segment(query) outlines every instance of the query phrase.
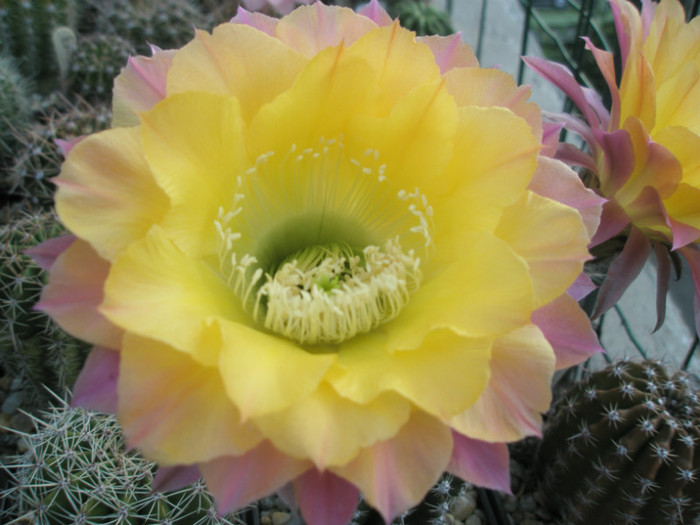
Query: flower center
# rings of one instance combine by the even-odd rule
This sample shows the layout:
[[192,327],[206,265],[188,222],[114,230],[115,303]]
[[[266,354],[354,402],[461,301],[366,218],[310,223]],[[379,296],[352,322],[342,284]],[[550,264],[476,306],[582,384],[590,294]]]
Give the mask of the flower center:
[[284,157],[269,153],[260,157],[253,168],[238,180],[238,187],[231,210],[220,209],[215,225],[219,235],[219,258],[221,270],[231,288],[254,319],[272,331],[303,344],[334,344],[369,331],[398,315],[420,283],[422,259],[416,253],[428,254],[432,240],[432,211],[425,196],[416,189],[412,192],[392,189],[376,151],[369,149],[361,160],[346,158],[342,142],[320,140],[318,147],[297,152],[294,146]]

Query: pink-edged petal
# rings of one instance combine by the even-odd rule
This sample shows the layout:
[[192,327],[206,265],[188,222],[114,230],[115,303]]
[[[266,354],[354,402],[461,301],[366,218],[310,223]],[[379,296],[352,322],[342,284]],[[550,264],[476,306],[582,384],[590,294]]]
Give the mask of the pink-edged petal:
[[667,215],[666,220],[667,225],[671,228],[673,239],[672,249],[675,250],[694,242],[700,238],[700,230],[694,227],[676,220]]
[[162,50],[152,45],[152,57],[137,56],[129,58],[126,66],[115,79],[113,95],[113,127],[135,125],[139,123],[137,113],[149,110],[166,96],[166,79],[176,50]]
[[589,102],[601,119],[602,128],[608,129],[609,119],[612,118],[612,124],[615,128],[619,127],[620,111],[620,96],[616,80],[614,61],[612,53],[598,48],[594,45],[588,37],[583,37],[586,49],[591,51],[602,74],[609,88],[612,98],[612,117],[605,108],[599,95],[595,91],[590,90],[591,95],[588,98]]
[[117,384],[119,373],[120,356],[118,351],[108,349],[101,347],[94,347],[90,353],[73,387],[72,406],[79,406],[86,409],[112,414],[116,414],[117,408]]
[[604,282],[600,288],[596,306],[592,318],[596,318],[616,304],[632,281],[638,276],[648,257],[650,250],[650,243],[643,233],[638,228],[632,227],[622,252],[611,264]]
[[461,33],[448,36],[431,35],[416,38],[418,41],[427,45],[431,50],[435,56],[435,60],[440,69],[440,73],[443,74],[454,68],[461,67],[478,67],[479,63],[471,47],[462,40]]
[[39,267],[48,272],[57,259],[77,238],[73,235],[65,235],[59,237],[51,238],[24,251],[26,255],[30,256]]
[[549,157],[554,158],[556,152],[559,145],[559,139],[560,133],[564,126],[563,123],[559,123],[543,122],[543,126],[542,141],[543,147],[540,154]]
[[293,483],[297,503],[307,525],[345,525],[350,522],[358,502],[360,494],[356,487],[344,479],[328,471],[321,472],[312,467],[296,479]]
[[541,76],[556,86],[564,92],[580,110],[591,127],[596,128],[600,128],[600,122],[595,112],[589,105],[583,90],[577,82],[569,69],[564,66],[539,57],[523,57],[523,59],[528,66]]
[[506,443],[491,443],[470,438],[452,431],[453,445],[452,455],[447,470],[466,481],[482,487],[501,491],[511,494],[510,481],[510,474],[509,451]]
[[492,348],[491,373],[488,384],[475,404],[461,414],[449,419],[449,423],[452,429],[475,439],[491,442],[505,442],[516,441],[528,435],[541,435],[542,418],[541,414],[549,408],[551,401],[550,381],[554,373],[556,359],[553,350],[542,332],[537,326],[530,324],[496,338]]
[[197,465],[180,465],[165,467],[158,467],[152,483],[152,490],[155,492],[163,492],[175,490],[185,487],[201,479],[202,475]]
[[274,36],[274,32],[279,19],[260,13],[248,11],[239,5],[238,7],[237,14],[231,19],[230,23],[236,23],[250,26],[263,32],[270,36]]
[[611,238],[618,234],[630,223],[630,219],[627,215],[623,208],[613,201],[608,201],[603,204],[600,222],[598,229],[591,240],[590,247],[594,247]]
[[657,322],[652,332],[656,332],[664,323],[666,312],[666,300],[670,282],[671,272],[671,261],[669,253],[666,247],[662,244],[654,241],[652,244],[655,253],[657,264],[657,283],[656,298]]
[[311,467],[311,462],[289,457],[278,451],[266,440],[253,449],[240,456],[222,456],[198,465],[208,487],[215,499],[218,510],[221,514],[229,513],[276,491]]
[[369,18],[376,24],[379,26],[385,26],[390,25],[394,22],[381,5],[378,0],[371,0],[370,2],[358,11],[358,13]]
[[298,8],[289,15],[280,20],[275,30],[275,36],[296,51],[307,57],[313,57],[326,48],[337,46],[343,42],[345,47],[349,47],[364,34],[377,28],[376,24],[367,17],[358,14],[349,9],[335,6],[327,6],[318,2],[311,6],[302,6]]
[[80,240],[75,240],[58,257],[52,266],[48,284],[43,290],[40,301],[35,307],[49,315],[68,333],[93,344],[115,349],[119,348],[122,331],[106,319],[98,310],[104,296],[103,287],[110,269],[109,263],[98,256],[90,245]]
[[692,245],[688,245],[680,249],[679,252],[686,260],[690,269],[695,291],[694,306],[696,325],[696,332],[700,335],[700,253],[700,246],[693,244]]
[[588,275],[582,272],[576,280],[570,287],[567,292],[574,300],[579,301],[587,296],[597,288]]
[[596,353],[604,351],[599,342],[596,334],[591,325],[590,320],[574,298],[566,293],[557,299],[532,313],[532,322],[537,325],[553,348],[556,359],[556,369],[560,369],[575,365],[584,361]]
[[627,130],[619,129],[609,133],[603,134],[601,144],[604,154],[604,158],[605,165],[599,174],[601,185],[601,190],[604,195],[614,195],[628,181],[634,170],[636,162],[635,152],[632,140]]
[[590,189],[586,188],[577,174],[559,161],[547,158],[539,158],[538,166],[528,188],[538,194],[575,208],[581,215],[589,237],[593,236],[599,226],[602,208],[605,200]]
[[377,509],[388,524],[395,517],[420,502],[428,491],[437,481],[449,463],[452,447],[452,439],[451,432],[445,424],[420,411],[415,411],[408,422],[394,438],[381,442],[361,451],[356,458],[345,466],[330,469],[335,473],[349,481],[359,488],[370,505]]
[[561,161],[570,166],[580,166],[588,169],[595,173],[597,170],[596,162],[590,154],[586,153],[574,145],[567,143],[559,143],[553,156],[553,157]]
[[70,139],[54,139],[54,143],[59,147],[64,158],[68,155],[75,145],[82,141],[85,135]]

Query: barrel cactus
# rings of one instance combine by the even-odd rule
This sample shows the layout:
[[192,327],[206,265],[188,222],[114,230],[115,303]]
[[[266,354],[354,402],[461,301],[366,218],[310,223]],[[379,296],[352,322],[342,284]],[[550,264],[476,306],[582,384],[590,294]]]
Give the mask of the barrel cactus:
[[390,12],[394,17],[398,17],[401,25],[408,29],[416,32],[419,36],[430,35],[440,35],[445,36],[455,33],[448,13],[435,8],[420,0],[406,0],[397,3],[389,8]]
[[25,250],[47,239],[60,235],[64,231],[52,212],[26,213],[0,228],[0,319],[0,365],[9,376],[21,379],[24,386],[22,405],[29,408],[39,406],[50,397],[45,387],[64,395],[74,381],[85,360],[88,350],[88,345],[67,335],[44,314],[34,309],[45,281],[45,272],[25,254]]
[[175,491],[167,492],[153,492],[152,483],[155,464],[144,459],[134,451],[127,451],[124,439],[115,417],[66,406],[61,404],[36,419],[37,433],[25,437],[26,452],[12,461],[7,467],[15,484],[2,495],[12,502],[10,510],[22,523],[29,522],[39,525],[89,524],[96,525],[236,525],[243,523],[234,515],[219,517],[210,495],[201,481]]
[[88,99],[110,102],[114,78],[126,63],[130,55],[135,55],[135,51],[129,42],[117,35],[92,35],[79,39],[76,50],[72,58],[69,74],[73,90]]
[[661,364],[650,361],[638,362],[622,361],[592,375],[574,386],[555,407],[548,421],[538,460],[542,471],[542,491],[567,524],[601,524],[669,525],[697,523],[700,516],[700,454],[695,454],[695,446],[700,444],[700,402],[697,392],[697,384],[693,377],[683,372],[670,376]]
[[110,126],[111,112],[105,104],[92,105],[83,100],[73,103],[60,99],[55,106],[48,109],[32,127],[16,136],[17,147],[13,164],[0,178],[0,187],[4,192],[17,198],[26,200],[34,206],[49,209],[53,206],[53,195],[56,188],[50,180],[59,173],[63,155],[55,139],[66,140],[105,129]]

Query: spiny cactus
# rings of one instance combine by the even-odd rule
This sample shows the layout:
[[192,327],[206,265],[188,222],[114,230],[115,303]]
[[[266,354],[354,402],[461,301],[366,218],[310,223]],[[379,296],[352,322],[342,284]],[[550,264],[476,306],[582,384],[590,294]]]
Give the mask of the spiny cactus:
[[52,41],[51,36],[54,29],[60,26],[74,27],[77,19],[79,2],[75,0],[0,0],[0,33],[3,37],[3,43],[19,62],[20,71],[34,79],[57,72],[57,63],[52,47]]
[[114,78],[126,64],[129,56],[136,53],[130,43],[117,35],[93,35],[79,39],[76,50],[71,59],[70,72],[70,79],[73,90],[87,99],[110,103]]
[[18,145],[14,163],[2,177],[0,186],[6,193],[28,201],[34,206],[48,209],[52,207],[55,187],[50,179],[59,173],[63,156],[55,140],[60,139],[66,140],[108,128],[112,114],[106,105],[91,105],[83,100],[71,105],[63,100],[47,111],[40,121],[24,133],[17,136]]
[[88,350],[87,345],[65,334],[44,314],[34,309],[46,280],[45,273],[23,251],[47,239],[60,235],[64,231],[52,212],[26,213],[8,224],[0,226],[0,328],[0,364],[7,374],[21,379],[24,386],[24,406],[29,407],[41,406],[48,396],[45,386],[63,395],[72,384],[85,361]]
[[9,56],[0,54],[0,158],[13,152],[15,142],[14,138],[16,133],[23,131],[28,124],[30,116],[29,83],[19,71],[14,60]]
[[100,15],[97,21],[96,33],[107,35],[117,35],[129,41],[139,54],[150,54],[149,43],[165,49],[178,48],[190,41],[194,35],[194,27],[205,27],[205,18],[197,8],[185,0],[165,0],[158,2],[143,0],[91,0],[92,4]]
[[69,524],[116,525],[236,525],[244,523],[234,515],[219,517],[212,498],[201,480],[185,488],[165,493],[151,491],[155,465],[139,456],[135,451],[127,452],[121,429],[113,416],[72,408],[62,404],[35,419],[38,433],[24,436],[27,452],[13,460],[9,466],[9,472],[15,483],[3,496],[12,501],[11,513],[20,518],[26,518],[36,525],[65,525]]
[[700,400],[697,394],[697,384],[691,376],[682,372],[669,376],[662,365],[650,361],[638,362],[622,361],[594,374],[575,385],[557,405],[549,419],[540,451],[539,463],[543,472],[542,490],[567,524],[633,525],[664,525],[697,523],[700,518],[700,453],[694,449],[700,445]]
[[402,26],[410,30],[415,31],[417,35],[421,36],[428,35],[439,35],[446,36],[455,33],[448,13],[435,8],[420,0],[405,0],[397,3],[389,8],[390,14],[394,17],[398,17]]

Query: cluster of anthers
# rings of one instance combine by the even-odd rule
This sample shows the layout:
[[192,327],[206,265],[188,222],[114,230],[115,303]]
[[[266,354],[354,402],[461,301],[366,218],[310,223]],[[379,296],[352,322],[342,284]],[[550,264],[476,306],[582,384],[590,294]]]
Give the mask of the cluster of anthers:
[[253,167],[237,179],[237,188],[230,210],[220,208],[215,225],[218,233],[220,271],[246,311],[265,328],[302,344],[334,344],[371,330],[397,316],[422,281],[421,265],[432,246],[432,209],[421,191],[392,190],[376,150],[367,150],[362,162],[345,156],[342,140],[321,140],[319,146],[298,151],[294,145],[279,163],[270,162],[274,152],[261,155]]

